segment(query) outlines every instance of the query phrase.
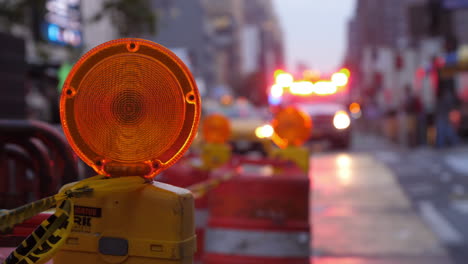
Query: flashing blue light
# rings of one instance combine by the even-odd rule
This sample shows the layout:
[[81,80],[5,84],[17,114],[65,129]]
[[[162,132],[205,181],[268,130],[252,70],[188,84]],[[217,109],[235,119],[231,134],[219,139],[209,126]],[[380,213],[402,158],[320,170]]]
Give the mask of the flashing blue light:
[[457,52],[451,52],[446,55],[445,60],[446,65],[451,66],[456,65],[458,61],[458,56]]
[[47,29],[48,39],[53,42],[55,42],[59,41],[60,28],[56,25],[54,24],[49,24]]
[[281,97],[274,97],[270,95],[268,97],[269,104],[272,105],[278,105],[280,104],[282,100]]

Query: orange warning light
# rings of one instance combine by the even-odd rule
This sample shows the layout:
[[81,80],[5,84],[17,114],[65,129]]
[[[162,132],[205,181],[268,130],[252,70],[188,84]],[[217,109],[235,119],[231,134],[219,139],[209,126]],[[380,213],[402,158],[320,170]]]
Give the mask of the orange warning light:
[[361,108],[359,104],[360,103],[354,102],[350,104],[349,109],[351,113],[356,114],[360,112],[361,110]]
[[203,120],[202,131],[204,140],[208,143],[213,143],[222,144],[227,142],[230,137],[231,133],[231,128],[229,120],[224,116],[220,114],[212,114],[207,117]]
[[199,93],[190,71],[176,55],[162,46],[147,40],[127,38],[110,41],[100,45],[85,54],[74,66],[64,84],[60,104],[61,121],[66,137],[77,154],[98,173],[110,176],[143,176],[151,178],[177,161],[189,147],[197,131],[201,105]]
[[273,127],[275,132],[272,138],[275,144],[282,148],[289,146],[300,146],[304,144],[309,138],[311,134],[312,128],[312,122],[309,116],[305,113],[293,107],[288,107],[279,111],[276,115],[272,122]]

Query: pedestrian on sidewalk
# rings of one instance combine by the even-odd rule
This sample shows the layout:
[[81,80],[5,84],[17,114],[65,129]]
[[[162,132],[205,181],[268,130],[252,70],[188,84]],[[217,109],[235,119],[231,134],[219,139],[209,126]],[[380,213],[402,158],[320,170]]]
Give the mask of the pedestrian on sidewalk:
[[418,118],[422,112],[422,103],[416,95],[412,90],[410,85],[405,85],[405,92],[406,96],[404,104],[405,118],[406,127],[407,129],[405,134],[408,143],[408,147],[413,147],[417,146],[419,142],[418,137],[419,125]]
[[455,130],[453,125],[450,121],[450,112],[455,109],[459,105],[459,100],[455,92],[455,86],[453,78],[447,79],[442,79],[442,77],[439,81],[439,86],[437,90],[436,120],[436,147],[439,148],[456,145],[460,142],[459,137]]

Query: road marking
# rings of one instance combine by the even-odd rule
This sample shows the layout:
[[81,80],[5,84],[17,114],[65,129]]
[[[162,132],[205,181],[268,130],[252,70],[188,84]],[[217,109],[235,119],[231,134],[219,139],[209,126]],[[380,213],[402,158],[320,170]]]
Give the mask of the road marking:
[[462,244],[464,239],[456,230],[437,210],[433,205],[433,204],[427,201],[421,201],[418,205],[420,211],[422,216],[426,223],[430,226],[432,230],[444,244]]
[[416,184],[412,184],[408,186],[409,191],[413,194],[418,195],[425,195],[434,193],[435,190],[433,185],[432,184],[424,183],[418,183]]
[[464,154],[459,154],[455,155],[449,155],[445,157],[445,161],[452,169],[458,173],[468,175],[468,164],[467,159],[468,161],[468,155]]
[[400,161],[400,156],[395,153],[396,152],[386,151],[380,151],[375,153],[376,158],[384,162],[391,163],[396,163]]
[[452,180],[452,176],[451,174],[447,172],[443,172],[440,176],[440,180],[441,182],[445,182],[446,183],[451,181]]
[[450,205],[452,206],[450,207],[457,211],[463,214],[468,214],[468,201],[466,200],[453,200],[455,201],[451,201]]
[[452,194],[456,195],[457,196],[463,196],[465,193],[465,187],[463,185],[459,184],[454,184],[452,187]]

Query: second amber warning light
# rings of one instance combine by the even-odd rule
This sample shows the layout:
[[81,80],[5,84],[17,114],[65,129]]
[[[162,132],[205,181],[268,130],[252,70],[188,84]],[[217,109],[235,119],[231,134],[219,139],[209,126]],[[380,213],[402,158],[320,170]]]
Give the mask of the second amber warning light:
[[286,107],[278,112],[272,122],[272,126],[274,130],[274,133],[272,139],[280,148],[285,148],[289,146],[302,146],[309,138],[311,134],[312,128],[312,122],[309,116],[305,113],[294,107]]
[[201,103],[199,93],[193,78],[188,69],[178,57],[167,49],[155,43],[140,39],[119,39],[102,44],[88,52],[76,63],[64,84],[60,105],[60,112],[64,131],[73,149],[85,162],[101,174],[116,176],[143,176],[151,178],[177,161],[189,147],[196,133],[200,116]]

